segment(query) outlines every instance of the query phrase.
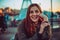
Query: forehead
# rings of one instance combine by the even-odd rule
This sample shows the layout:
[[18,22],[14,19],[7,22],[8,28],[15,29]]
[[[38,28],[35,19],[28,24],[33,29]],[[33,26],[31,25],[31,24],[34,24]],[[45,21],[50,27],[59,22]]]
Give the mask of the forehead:
[[32,6],[30,10],[39,10],[37,6],[33,6],[33,8]]

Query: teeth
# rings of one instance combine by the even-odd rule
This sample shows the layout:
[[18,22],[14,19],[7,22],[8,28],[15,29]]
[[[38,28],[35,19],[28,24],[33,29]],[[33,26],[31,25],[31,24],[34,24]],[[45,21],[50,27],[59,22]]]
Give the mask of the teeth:
[[35,19],[38,17],[36,16],[34,17],[32,18]]

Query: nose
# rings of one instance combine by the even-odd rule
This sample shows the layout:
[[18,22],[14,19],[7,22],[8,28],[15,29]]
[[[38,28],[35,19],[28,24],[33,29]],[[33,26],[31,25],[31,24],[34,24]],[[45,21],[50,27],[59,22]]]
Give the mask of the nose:
[[36,15],[35,11],[33,14],[34,15]]

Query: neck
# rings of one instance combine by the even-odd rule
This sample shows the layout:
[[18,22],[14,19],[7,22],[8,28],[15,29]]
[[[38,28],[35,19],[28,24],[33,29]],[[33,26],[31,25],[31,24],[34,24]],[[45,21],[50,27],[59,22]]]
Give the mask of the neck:
[[36,26],[37,26],[38,22],[34,22],[33,25]]
[[38,24],[38,22],[35,22],[35,24]]

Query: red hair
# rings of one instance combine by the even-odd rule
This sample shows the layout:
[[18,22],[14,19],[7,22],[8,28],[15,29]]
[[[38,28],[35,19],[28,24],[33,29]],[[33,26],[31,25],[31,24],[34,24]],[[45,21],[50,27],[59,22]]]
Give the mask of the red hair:
[[[28,7],[26,19],[24,21],[24,26],[25,32],[28,37],[30,37],[35,33],[35,29],[36,27],[31,23],[33,23],[30,18],[30,15],[29,17],[31,7],[36,6],[39,10],[41,14],[42,12],[40,6],[36,4],[32,4]],[[39,22],[43,21],[43,19],[44,18],[40,17]]]

